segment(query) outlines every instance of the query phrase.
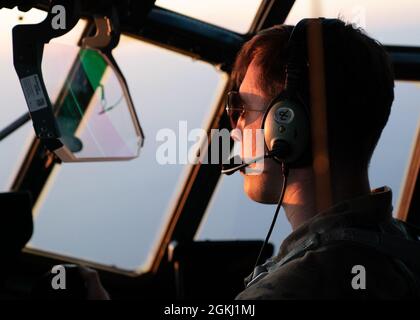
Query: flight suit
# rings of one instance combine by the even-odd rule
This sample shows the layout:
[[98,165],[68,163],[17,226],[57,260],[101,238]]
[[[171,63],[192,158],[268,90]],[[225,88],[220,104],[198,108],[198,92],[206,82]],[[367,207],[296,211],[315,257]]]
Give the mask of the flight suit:
[[[370,194],[342,202],[317,215],[302,225],[287,237],[282,244],[278,255],[270,259],[263,265],[258,267],[245,281],[246,289],[238,295],[236,299],[387,299],[419,298],[419,270],[418,265],[414,267],[397,257],[382,252],[383,234],[391,238],[387,242],[398,256],[400,251],[405,251],[406,256],[415,251],[419,253],[418,240],[403,224],[392,217],[392,192],[387,186],[371,191]],[[410,242],[415,248],[407,253],[407,249],[401,250],[395,248],[393,239]],[[380,250],[370,247],[372,240],[377,241],[376,246]]]

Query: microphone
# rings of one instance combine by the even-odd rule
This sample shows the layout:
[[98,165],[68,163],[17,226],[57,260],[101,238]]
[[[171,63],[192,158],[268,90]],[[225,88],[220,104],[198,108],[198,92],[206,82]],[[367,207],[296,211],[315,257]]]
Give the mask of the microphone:
[[[246,162],[243,162],[241,157],[237,155],[229,159],[229,163],[227,164],[222,164],[222,168],[221,173],[223,174],[230,175],[243,168],[247,167],[252,164],[263,159],[268,158],[272,158],[274,155],[271,153],[267,153],[262,156],[257,157],[250,160]],[[236,163],[241,162],[241,165]]]
[[[252,159],[246,162],[243,162],[241,157],[237,155],[230,158],[228,164],[222,164],[222,168],[221,173],[223,174],[230,175],[243,168],[247,167],[252,164],[263,159],[271,158],[276,157],[283,158],[289,154],[291,150],[289,146],[286,142],[277,139],[273,145],[273,150],[270,151],[261,156]],[[241,164],[236,164],[241,161]]]

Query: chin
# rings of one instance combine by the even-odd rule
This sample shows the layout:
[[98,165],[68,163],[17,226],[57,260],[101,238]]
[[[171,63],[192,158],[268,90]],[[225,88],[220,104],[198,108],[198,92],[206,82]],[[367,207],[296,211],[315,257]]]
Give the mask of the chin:
[[273,177],[267,173],[261,173],[263,174],[253,176],[249,175],[244,175],[244,191],[247,196],[252,200],[259,203],[266,204],[276,204],[279,198],[281,190],[281,185],[282,181],[280,176],[279,179],[273,179]]

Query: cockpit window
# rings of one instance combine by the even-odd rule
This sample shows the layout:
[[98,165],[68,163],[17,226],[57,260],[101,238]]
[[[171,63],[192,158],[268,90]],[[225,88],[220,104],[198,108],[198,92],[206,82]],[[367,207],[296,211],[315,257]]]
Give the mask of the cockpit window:
[[[164,225],[174,197],[178,193],[186,166],[182,152],[187,150],[194,142],[184,140],[183,132],[201,128],[211,113],[226,81],[226,75],[210,65],[170,51],[122,35],[119,46],[112,52],[128,83],[137,113],[141,119],[145,137],[144,144],[139,158],[127,162],[65,163],[55,167],[35,207],[35,231],[29,246],[37,249],[129,270],[147,269],[147,263],[154,253],[154,247]],[[168,164],[162,165],[157,153],[163,144],[162,137],[170,137],[175,158]],[[190,143],[185,150],[179,144]]]
[[339,17],[345,21],[353,23],[366,30],[369,35],[384,44],[391,45],[395,45],[416,46],[420,45],[420,40],[418,37],[418,30],[420,26],[420,22],[418,18],[418,13],[420,9],[420,2],[416,0],[405,0],[403,5],[397,1],[367,0],[363,1],[355,0],[296,0],[285,22],[293,25],[303,18],[312,18],[316,17],[335,18]]
[[194,0],[157,0],[155,3],[156,6],[162,7],[194,18],[209,23],[240,33],[244,33],[248,32],[255,16],[261,4],[262,0],[202,0],[198,1]]
[[[204,128],[227,82],[227,75],[208,64],[123,35],[120,43],[113,53],[128,83],[136,110],[140,117],[145,135],[144,145],[139,158],[126,162],[66,163],[55,166],[34,208],[35,230],[28,247],[35,249],[93,262],[130,271],[146,271],[175,200],[186,174],[189,147],[196,142],[185,136],[194,129]],[[348,0],[341,1],[325,0],[297,0],[285,23],[294,24],[304,17],[341,17],[366,29],[371,36],[386,44],[417,45],[419,40],[413,30],[419,26],[415,18],[417,2],[411,1],[404,7],[385,3],[378,0],[359,2]],[[420,113],[416,103],[420,98],[419,82],[400,82],[396,83],[396,97],[388,124],[384,130],[370,165],[371,188],[388,185],[393,189],[393,204],[396,209],[410,152]],[[257,204],[246,198],[241,187],[242,178],[238,174],[231,177],[221,177],[196,237],[200,240],[262,239],[272,219],[273,206]],[[0,10],[0,62],[2,73],[0,92],[3,97],[0,107],[0,129],[27,111],[26,104],[13,66],[11,28],[18,23],[34,23],[42,20],[46,13],[35,10],[24,13],[8,10]],[[156,5],[241,33],[247,33],[262,1],[258,0],[205,1],[179,0],[157,0]],[[32,125],[28,123],[0,143],[0,188],[7,190],[34,135]],[[291,230],[282,211],[272,242],[279,244]],[[87,23],[82,20],[75,30],[59,40],[75,47]],[[55,76],[60,67],[65,75],[71,67],[55,59],[45,66],[46,83],[49,75]],[[163,166],[158,156],[163,143],[171,140],[173,148],[163,155],[174,160]],[[118,105],[119,97],[115,95],[103,109],[104,113]],[[100,90],[100,102],[107,100]]]

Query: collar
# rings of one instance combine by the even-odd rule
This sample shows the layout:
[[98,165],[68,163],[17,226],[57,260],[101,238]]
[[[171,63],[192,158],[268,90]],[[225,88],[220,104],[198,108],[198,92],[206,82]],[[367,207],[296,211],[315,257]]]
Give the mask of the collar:
[[341,228],[375,228],[380,224],[392,220],[392,192],[389,187],[386,186],[372,190],[369,194],[361,196],[341,202],[318,214],[303,224],[289,235],[283,242],[278,255],[268,260],[262,265],[257,267],[251,275],[245,279],[246,286],[248,286],[267,274],[279,262],[292,251],[313,235],[330,231],[331,230]]
[[302,240],[315,233],[320,233],[339,228],[358,227],[368,228],[377,226],[377,225],[392,219],[392,191],[388,186],[383,187],[372,190],[371,193],[341,202],[318,214],[303,224],[289,235],[282,243],[279,253],[275,259],[280,260],[298,245]]

